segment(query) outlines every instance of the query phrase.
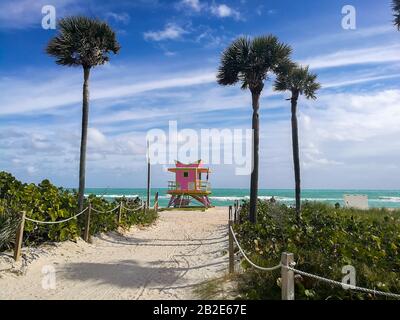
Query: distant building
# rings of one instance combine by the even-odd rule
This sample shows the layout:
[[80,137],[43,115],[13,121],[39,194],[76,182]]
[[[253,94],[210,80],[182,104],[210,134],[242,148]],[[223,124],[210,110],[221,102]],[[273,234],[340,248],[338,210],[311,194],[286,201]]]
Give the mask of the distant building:
[[346,208],[367,209],[369,209],[368,200],[368,196],[366,195],[344,195],[344,204]]

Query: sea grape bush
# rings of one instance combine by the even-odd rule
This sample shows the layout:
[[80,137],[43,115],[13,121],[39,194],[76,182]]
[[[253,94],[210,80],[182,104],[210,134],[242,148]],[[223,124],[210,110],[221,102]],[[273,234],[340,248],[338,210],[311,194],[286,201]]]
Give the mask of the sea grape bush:
[[[38,184],[27,184],[19,181],[9,173],[0,172],[0,250],[9,249],[13,243],[15,236],[15,231],[18,224],[20,211],[26,211],[26,217],[41,221],[56,221],[65,219],[77,214],[77,193],[52,185],[49,180],[44,180]],[[85,213],[77,218],[64,223],[47,225],[36,224],[28,221],[25,222],[24,245],[34,245],[49,241],[59,241],[72,240],[82,235],[85,223]],[[99,213],[92,212],[91,217],[90,234],[95,234],[114,230],[118,228],[117,220],[118,210],[112,213],[104,213],[116,207],[122,201],[126,207],[135,207],[139,205],[138,200],[134,201],[123,198],[117,199],[111,202],[100,197],[90,196],[86,201],[85,208],[90,200],[92,206],[103,213]],[[148,224],[156,220],[157,214],[151,210],[145,213],[142,211],[132,212],[123,209],[121,225],[124,229],[136,224]]]
[[[382,291],[400,293],[400,279],[398,275],[400,271],[400,211],[391,211],[383,209],[371,209],[366,211],[343,208],[336,208],[327,204],[312,202],[305,202],[302,207],[302,215],[300,223],[297,222],[294,209],[282,204],[260,200],[256,225],[246,222],[235,227],[239,240],[253,261],[263,266],[272,266],[279,263],[281,252],[293,252],[297,269],[339,281],[343,279],[342,268],[346,265],[353,265],[356,270],[356,285]],[[253,299],[280,299],[281,294],[280,283],[280,271],[264,272],[253,269],[247,263],[242,262],[245,271],[239,278],[239,287],[242,298]],[[383,297],[347,290],[305,277],[296,276],[295,288],[296,292],[296,299],[383,299]],[[244,222],[248,214],[248,203],[244,202],[241,214]]]

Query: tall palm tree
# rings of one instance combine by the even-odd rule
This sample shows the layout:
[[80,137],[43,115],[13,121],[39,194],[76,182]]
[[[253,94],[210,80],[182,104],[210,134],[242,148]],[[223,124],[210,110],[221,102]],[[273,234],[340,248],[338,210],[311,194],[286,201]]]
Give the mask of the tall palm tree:
[[257,37],[250,39],[246,37],[241,37],[235,40],[222,54],[221,61],[217,76],[218,83],[222,85],[233,85],[240,82],[242,89],[249,89],[252,96],[252,102],[253,114],[252,118],[253,140],[253,152],[252,156],[253,164],[253,169],[251,174],[250,193],[250,213],[249,218],[251,222],[255,223],[256,219],[258,188],[259,148],[259,101],[261,93],[264,87],[264,81],[267,79],[270,72],[280,73],[290,62],[291,47],[280,42],[276,36],[269,35]]
[[396,26],[399,31],[400,29],[400,0],[392,0],[392,9],[394,18],[393,22],[395,26]]
[[298,221],[300,221],[301,215],[301,188],[300,171],[299,146],[297,116],[297,109],[298,99],[300,95],[304,95],[308,99],[316,99],[316,91],[322,86],[316,81],[317,75],[309,72],[309,67],[294,66],[278,76],[275,82],[274,89],[277,91],[291,91],[291,97],[289,100],[291,101],[291,108],[292,140],[293,157],[295,178],[296,213]]
[[107,23],[94,19],[80,16],[63,18],[58,23],[58,27],[59,31],[58,35],[51,39],[46,48],[46,52],[50,55],[55,57],[57,64],[65,66],[74,66],[83,68],[83,93],[81,138],[80,155],[79,180],[78,207],[82,211],[84,198],[85,180],[87,137],[89,109],[89,77],[91,69],[96,66],[101,65],[109,61],[109,55],[111,52],[115,54],[119,51],[120,47],[116,39],[115,33]]

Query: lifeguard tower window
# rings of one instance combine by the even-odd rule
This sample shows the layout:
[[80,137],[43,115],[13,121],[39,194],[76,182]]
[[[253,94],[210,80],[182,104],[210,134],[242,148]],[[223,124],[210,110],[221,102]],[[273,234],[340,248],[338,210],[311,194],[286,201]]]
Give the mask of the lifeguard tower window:
[[183,173],[184,177],[188,177],[188,172],[185,172]]

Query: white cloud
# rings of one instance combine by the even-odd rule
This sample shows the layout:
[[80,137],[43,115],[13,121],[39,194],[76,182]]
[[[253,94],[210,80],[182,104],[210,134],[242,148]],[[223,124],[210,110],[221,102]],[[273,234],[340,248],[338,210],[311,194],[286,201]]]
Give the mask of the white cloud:
[[351,65],[381,63],[387,63],[396,61],[400,61],[400,56],[398,53],[400,49],[400,45],[394,45],[390,46],[371,47],[359,49],[345,50],[306,59],[301,61],[302,64],[310,65],[311,68],[316,69],[338,67]]
[[183,8],[192,10],[196,12],[200,12],[204,6],[199,0],[180,0],[182,1],[178,4],[178,8]]
[[317,137],[326,141],[346,141],[361,142],[373,138],[390,134],[400,134],[400,127],[396,124],[400,122],[400,90],[385,90],[368,93],[341,93],[322,95],[318,100],[318,104],[324,108],[312,108],[307,111],[307,115],[312,119],[314,119],[311,132]]
[[33,134],[31,138],[31,144],[34,149],[39,150],[46,150],[50,148],[51,147],[46,137],[41,134],[36,134]]
[[330,88],[335,88],[348,86],[358,84],[374,81],[385,80],[399,78],[400,74],[390,74],[386,75],[382,75],[365,77],[358,77],[353,79],[349,79],[345,80],[345,79],[339,81],[322,83],[322,87],[325,89]]
[[[367,169],[369,174],[379,177],[383,168],[393,167],[400,156],[400,151],[396,146],[400,132],[398,124],[400,120],[400,90],[387,90],[361,94],[357,93],[329,94],[321,95],[317,101],[306,107],[301,103],[300,131],[302,156],[302,162],[305,169],[325,166],[334,172],[344,181],[351,183],[351,179],[358,179],[356,175],[362,175],[363,170]],[[370,185],[385,185],[385,181],[376,181],[371,180]],[[343,174],[350,170],[348,177]],[[337,170],[334,165],[341,165]],[[387,181],[390,185],[393,181]]]
[[130,15],[127,13],[123,13],[107,12],[105,15],[106,19],[112,19],[117,22],[123,23],[124,24],[128,24],[130,20]]
[[37,173],[37,169],[33,166],[28,166],[26,169],[27,173],[30,175],[35,175],[33,174]]
[[[240,20],[242,18],[240,12],[234,9],[226,4],[217,4],[213,2],[211,5],[207,3],[200,2],[200,0],[182,0],[176,5],[177,9],[186,11],[199,13],[201,12],[210,13],[215,16],[219,18],[226,18],[230,17],[236,20]],[[261,8],[262,6],[258,7]]]
[[[354,42],[357,41],[360,43],[367,41],[371,43],[382,41],[386,36],[390,36],[394,34],[393,30],[393,26],[389,24],[383,25],[376,25],[369,27],[362,28],[358,28],[349,32],[346,30],[342,30],[341,32],[317,35],[305,39],[304,36],[301,40],[294,44],[295,48],[303,47],[308,48],[314,46],[321,48],[321,45],[331,44],[337,47],[345,47],[354,45]],[[367,39],[368,38],[375,38],[373,39]]]
[[[400,157],[400,128],[398,124],[400,120],[400,90],[376,90],[366,93],[320,94],[317,101],[299,100],[299,119],[300,159],[302,166],[302,179],[304,188],[378,188],[385,189],[398,188],[398,182],[400,178],[397,161]],[[262,131],[260,136],[261,140],[260,153],[261,159],[260,180],[270,181],[269,186],[276,187],[282,180],[287,182],[293,180],[291,145],[290,120],[289,105],[287,115],[278,120],[273,121],[261,108],[260,114],[262,120],[260,126]],[[285,184],[281,187],[286,188]]]
[[88,128],[88,142],[91,147],[96,148],[100,148],[104,146],[107,142],[107,140],[105,136],[99,129],[95,128],[91,127],[93,128]]
[[326,159],[323,154],[314,143],[310,142],[309,142],[301,149],[302,161],[302,165],[307,169],[318,166],[328,166],[332,167],[334,165],[340,165],[344,163],[338,161]]
[[[11,78],[3,79],[0,84],[0,91],[4,93],[0,98],[0,115],[21,114],[36,112],[48,113],[51,109],[55,109],[70,105],[80,105],[82,100],[81,93],[81,85],[80,72],[69,73],[66,71],[67,74],[57,76],[52,73],[48,74],[42,73],[39,81],[34,77],[24,76],[25,80]],[[116,70],[102,70],[96,71],[99,73],[112,75],[105,81],[96,82],[95,80],[91,80],[91,102],[98,100],[111,99],[121,99],[125,97],[131,97],[143,92],[173,88],[178,88],[210,83],[216,81],[215,71],[211,70],[197,70],[190,73],[169,73],[167,77],[160,75],[154,78],[161,80],[141,80],[129,76],[124,79],[124,77],[132,73],[132,69],[126,67],[124,72],[117,68]]]
[[239,18],[240,20],[241,16],[239,12],[225,4],[221,4],[219,5],[213,4],[210,8],[211,13],[216,16],[222,18],[231,17],[238,20]]
[[149,31],[144,33],[144,38],[147,40],[158,41],[171,40],[175,40],[179,39],[185,34],[190,33],[178,25],[174,23],[168,23],[163,30],[157,31]]
[[104,87],[98,87],[93,90],[93,99],[109,99],[115,97],[132,96],[143,92],[155,90],[159,90],[171,88],[186,87],[196,85],[204,84],[216,81],[216,77],[215,72],[207,71],[206,70],[202,72],[195,72],[191,74],[181,75],[177,77],[171,76],[169,79],[157,80],[141,83],[128,84],[124,85],[114,86],[110,88]]

